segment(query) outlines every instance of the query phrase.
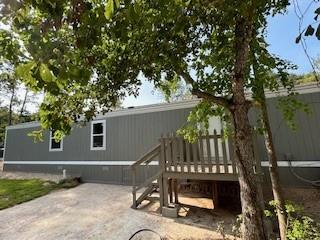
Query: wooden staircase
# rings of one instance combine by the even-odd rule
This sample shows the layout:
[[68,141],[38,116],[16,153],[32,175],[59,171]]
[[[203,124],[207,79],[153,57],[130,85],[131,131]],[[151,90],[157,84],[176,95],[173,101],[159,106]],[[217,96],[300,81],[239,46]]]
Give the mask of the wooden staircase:
[[[173,191],[176,204],[178,201],[178,193],[177,180],[180,179],[219,181],[238,181],[238,171],[234,160],[233,147],[230,139],[224,139],[223,130],[219,135],[215,129],[212,134],[207,133],[199,136],[197,142],[193,143],[189,143],[180,137],[170,134],[159,139],[160,143],[155,146],[131,165],[132,175],[132,191],[133,201],[132,208],[136,209],[144,200],[159,200],[160,204],[160,211],[164,207],[168,207],[173,201]],[[155,174],[148,178],[143,182],[137,181],[138,171],[152,164],[158,170]],[[253,167],[258,178],[261,178],[261,166],[260,159],[256,156],[256,161]],[[160,193],[158,197],[152,195],[156,192]]]
[[[152,197],[153,192],[159,192],[160,185],[162,185],[162,170],[159,170],[157,173],[146,180],[141,184],[137,185],[137,172],[140,166],[141,167],[146,166],[150,164],[154,159],[159,158],[160,154],[160,149],[161,145],[159,144],[153,148],[136,161],[135,163],[131,165],[132,175],[132,191],[133,201],[132,208],[136,209],[142,202],[143,201],[148,199],[153,200],[159,199],[159,197],[157,198]],[[140,193],[139,190],[143,190]]]

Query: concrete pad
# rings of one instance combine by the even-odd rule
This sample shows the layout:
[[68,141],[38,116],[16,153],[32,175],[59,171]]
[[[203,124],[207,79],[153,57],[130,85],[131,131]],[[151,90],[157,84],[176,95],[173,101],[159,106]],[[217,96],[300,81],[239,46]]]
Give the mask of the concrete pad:
[[162,216],[167,217],[173,218],[177,218],[178,216],[179,206],[177,205],[171,205],[173,206],[163,207],[162,208]]
[[[190,225],[190,223],[184,224],[174,219],[165,218],[156,214],[152,214],[142,210],[134,210],[130,208],[131,204],[131,188],[126,186],[121,186],[101,184],[91,184],[87,183],[72,189],[66,190],[60,190],[23,204],[0,211],[0,240],[44,240],[69,239],[120,240],[128,240],[132,234],[141,229],[147,228],[155,231],[168,239],[222,239],[219,234],[209,229],[201,228]],[[157,236],[150,237],[152,233],[145,233],[141,232],[138,239],[157,239]]]

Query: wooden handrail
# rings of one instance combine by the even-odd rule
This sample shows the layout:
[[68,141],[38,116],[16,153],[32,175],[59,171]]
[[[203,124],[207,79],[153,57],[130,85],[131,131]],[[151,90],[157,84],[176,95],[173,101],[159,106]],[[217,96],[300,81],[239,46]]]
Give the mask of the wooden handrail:
[[148,152],[146,153],[142,156],[134,163],[131,166],[131,168],[133,168],[137,166],[137,165],[141,165],[143,163],[149,163],[155,156],[159,154],[160,150],[160,146],[162,145],[158,144]]
[[161,169],[160,171],[159,171],[154,175],[149,178],[143,183],[138,186],[135,187],[135,191],[137,191],[143,188],[148,186],[150,184],[155,180],[159,178],[163,172]]

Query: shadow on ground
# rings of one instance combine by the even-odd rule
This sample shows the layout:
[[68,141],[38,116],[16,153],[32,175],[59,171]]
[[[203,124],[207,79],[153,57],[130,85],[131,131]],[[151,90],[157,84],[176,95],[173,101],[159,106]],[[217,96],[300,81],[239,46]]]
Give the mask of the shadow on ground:
[[[223,226],[225,234],[232,234],[232,227],[235,223],[237,215],[241,212],[238,205],[233,203],[229,205],[226,201],[221,208],[215,209],[212,200],[202,195],[192,194],[184,194],[179,197],[179,206],[180,204],[179,217],[173,220],[178,223],[197,227],[213,231],[217,231],[217,228]],[[150,214],[161,216],[160,211],[160,207],[159,202],[154,202],[144,201],[139,208],[140,210]]]

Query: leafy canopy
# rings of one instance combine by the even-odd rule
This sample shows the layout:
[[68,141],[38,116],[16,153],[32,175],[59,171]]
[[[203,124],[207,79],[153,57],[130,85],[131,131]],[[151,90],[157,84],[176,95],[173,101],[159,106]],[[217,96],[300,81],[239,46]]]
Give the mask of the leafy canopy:
[[[294,88],[286,72],[290,68],[289,64],[268,52],[265,40],[266,16],[283,12],[289,4],[287,0],[261,0],[239,1],[235,5],[233,0],[202,1],[198,0],[174,0],[151,1],[143,0],[132,1],[109,0],[105,1],[93,0],[59,1],[41,0],[26,0],[22,2],[11,1],[11,7],[7,7],[2,21],[10,25],[10,30],[14,33],[11,37],[11,41],[17,41],[28,51],[28,57],[16,69],[16,73],[33,91],[45,91],[45,97],[40,109],[40,120],[43,128],[53,128],[66,133],[70,133],[72,122],[80,120],[82,115],[89,121],[98,111],[103,112],[107,111],[126,95],[137,95],[142,77],[152,81],[156,87],[163,87],[167,81],[186,81],[190,86],[193,94],[204,98],[206,102],[196,108],[205,113],[189,118],[206,122],[210,114],[226,112],[209,108],[217,103],[223,108],[228,108],[233,95],[231,91],[235,57],[235,28],[237,21],[247,21],[250,12],[255,8],[254,23],[254,35],[250,44],[250,58],[246,64],[245,87],[253,92],[254,99],[259,99],[262,89],[267,88],[275,90],[282,86],[288,87],[289,92]],[[254,66],[256,70],[258,78],[254,76]]]

